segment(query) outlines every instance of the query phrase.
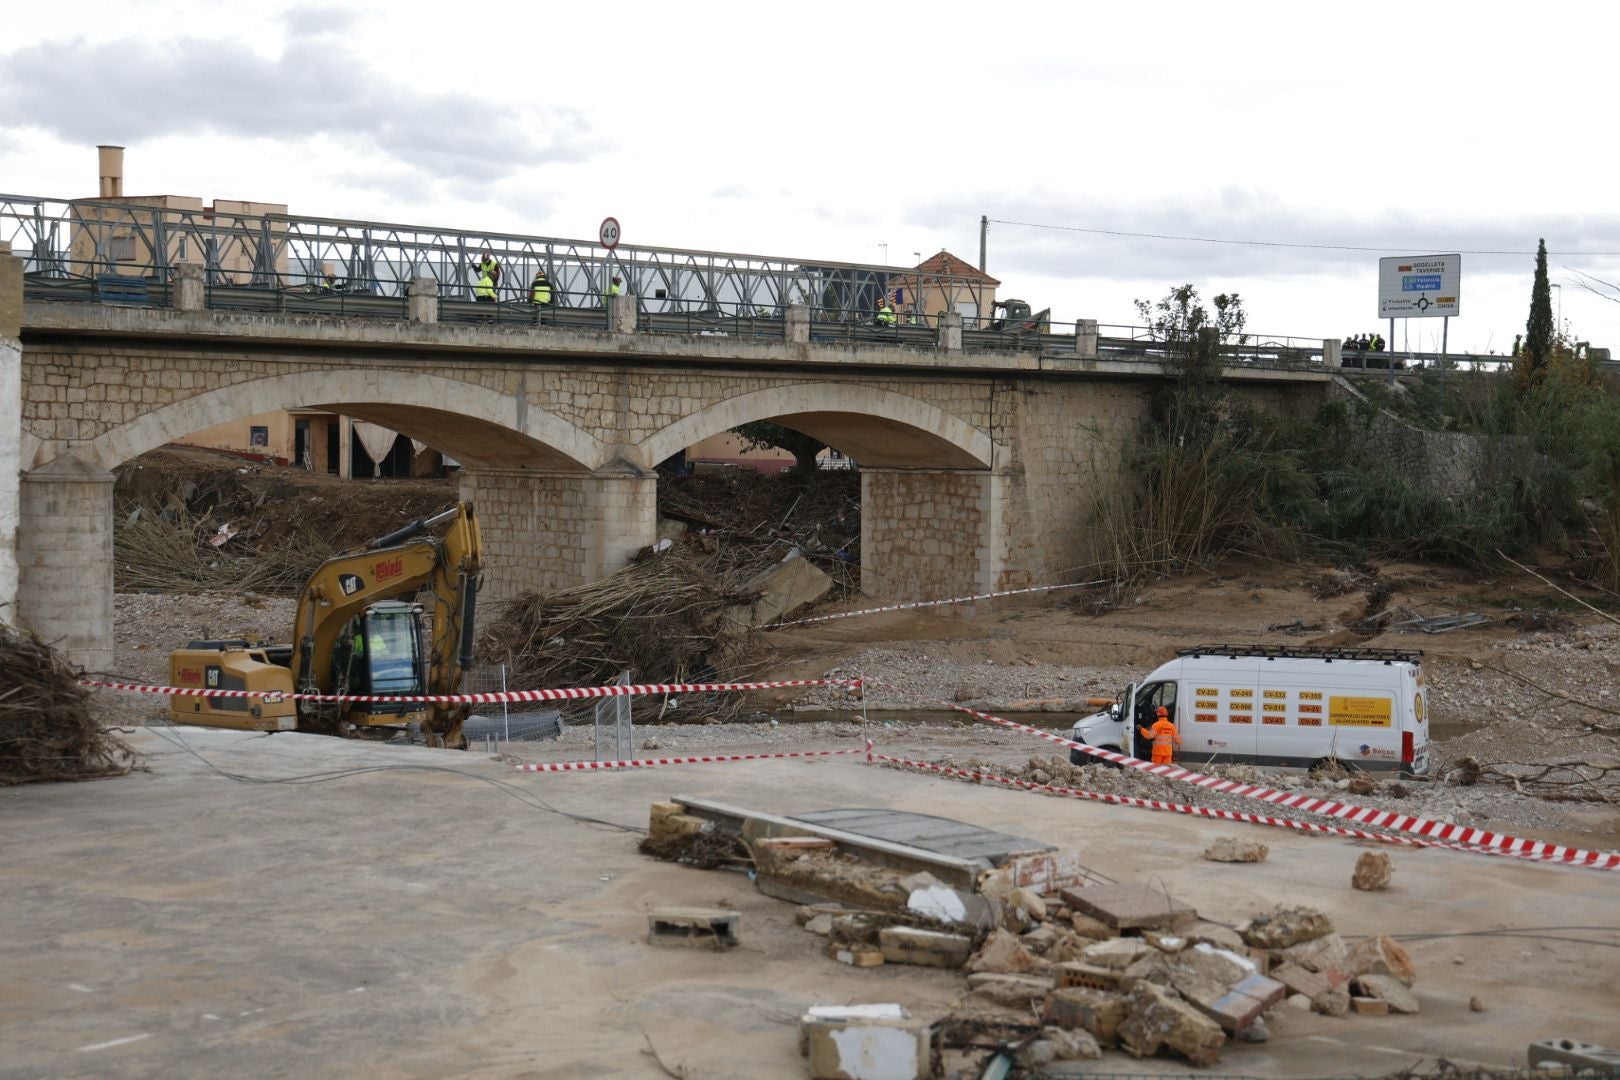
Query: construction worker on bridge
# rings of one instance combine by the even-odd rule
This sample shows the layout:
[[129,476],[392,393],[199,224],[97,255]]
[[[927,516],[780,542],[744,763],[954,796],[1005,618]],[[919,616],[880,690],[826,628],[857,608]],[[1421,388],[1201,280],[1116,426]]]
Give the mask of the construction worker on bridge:
[[552,301],[552,289],[544,268],[536,269],[531,285],[530,303],[537,305],[550,305]]
[[481,272],[474,291],[476,301],[493,303],[497,301],[495,280],[488,272]]
[[1174,759],[1174,749],[1180,746],[1181,742],[1176,726],[1169,718],[1168,708],[1161,706],[1156,709],[1156,719],[1150,730],[1137,726],[1141,737],[1152,741],[1151,760],[1153,764],[1172,764]]
[[895,326],[897,321],[895,312],[889,298],[885,295],[877,312],[876,321],[883,326]]

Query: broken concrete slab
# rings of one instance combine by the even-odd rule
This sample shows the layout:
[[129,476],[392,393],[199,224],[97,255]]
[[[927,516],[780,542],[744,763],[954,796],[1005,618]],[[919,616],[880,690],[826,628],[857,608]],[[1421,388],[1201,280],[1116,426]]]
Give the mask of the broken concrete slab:
[[802,1043],[806,1050],[810,1074],[816,1080],[926,1080],[933,1068],[929,1025],[917,1019],[885,1017],[828,1018],[805,1016],[801,1021]]
[[1085,948],[1081,954],[1081,961],[1088,965],[1116,970],[1123,970],[1146,954],[1155,951],[1144,941],[1138,938],[1114,938],[1098,942]]
[[760,594],[751,606],[736,606],[726,613],[742,626],[763,626],[822,598],[833,586],[833,580],[808,560],[802,557],[798,548],[794,546],[781,561],[744,584],[741,591]]
[[1292,995],[1301,995],[1308,1001],[1331,988],[1331,984],[1326,977],[1318,973],[1309,971],[1297,964],[1286,963],[1280,965],[1271,972],[1271,977],[1284,985]]
[[972,952],[972,938],[967,936],[902,926],[890,926],[882,929],[879,935],[880,947],[886,962],[953,969],[960,969],[966,964]]
[[1039,976],[991,973],[976,973],[968,976],[967,981],[971,992],[994,1003],[1028,1009],[1036,1008],[1055,987],[1052,979]]
[[1392,976],[1409,987],[1415,982],[1416,976],[1415,964],[1409,952],[1397,942],[1386,936],[1382,935],[1363,939],[1352,948],[1340,965],[1341,970],[1351,976],[1378,975]]
[[1282,949],[1318,939],[1334,932],[1334,926],[1326,914],[1309,908],[1280,906],[1253,919],[1238,931],[1247,945],[1272,950]]
[[1050,964],[1029,951],[1016,936],[1004,930],[998,929],[989,935],[979,949],[968,962],[967,967],[970,972],[1009,974],[1044,973],[1050,969]]
[[666,907],[653,910],[648,917],[648,940],[650,944],[662,946],[691,947],[722,950],[738,945],[739,913],[731,910],[690,907]]
[[1084,1030],[1095,1038],[1101,1045],[1111,1047],[1117,1042],[1119,1027],[1127,1015],[1127,997],[1122,994],[1080,987],[1059,987],[1048,995],[1043,1013],[1044,1022],[1061,1028]]
[[1269,847],[1265,844],[1250,840],[1245,840],[1233,837],[1220,837],[1204,850],[1202,857],[1208,861],[1227,863],[1252,863],[1264,861],[1269,852]]
[[961,926],[979,930],[990,929],[1000,924],[1001,908],[997,901],[984,895],[959,890],[937,883],[912,889],[907,895],[905,909],[913,914],[932,920],[946,926]]
[[1193,908],[1176,900],[1162,890],[1140,885],[1100,885],[1081,888],[1065,888],[1061,893],[1063,900],[1074,910],[1091,916],[1114,929],[1173,929],[1178,922],[1197,916]]
[[1020,935],[1019,939],[1026,949],[1039,956],[1045,956],[1060,939],[1060,933],[1054,926],[1043,924]]
[[658,843],[690,838],[712,828],[711,822],[686,814],[681,804],[670,802],[652,803],[649,820],[649,840]]
[[1218,1024],[1166,990],[1147,982],[1140,982],[1133,988],[1127,1002],[1127,1017],[1120,1025],[1118,1033],[1120,1045],[1135,1058],[1152,1057],[1164,1048],[1170,1049],[1195,1065],[1210,1065],[1219,1061],[1219,1051],[1226,1041],[1226,1034]]
[[1200,920],[1178,928],[1177,933],[1194,943],[1206,943],[1216,947],[1240,953],[1246,946],[1241,936],[1235,930],[1220,924]]
[[1008,895],[1009,903],[1021,910],[1034,922],[1044,922],[1047,918],[1047,905],[1032,889],[1021,887],[1016,887]]
[[1281,982],[1255,973],[1228,987],[1213,987],[1203,979],[1192,982],[1176,981],[1175,986],[1185,999],[1229,1032],[1240,1032],[1260,1018],[1265,1011],[1285,998],[1288,990]]
[[803,924],[804,929],[816,935],[826,937],[830,936],[834,917],[828,913],[822,913],[814,916]]
[[1352,888],[1363,891],[1381,891],[1388,888],[1393,872],[1392,862],[1388,854],[1380,852],[1365,852],[1358,858],[1353,872]]
[[1417,1014],[1420,1010],[1419,1002],[1411,990],[1397,978],[1387,975],[1369,975],[1357,976],[1352,985],[1361,997],[1371,997],[1386,1002],[1392,1012],[1403,1014]]
[[1070,924],[1075,933],[1082,937],[1097,940],[1103,940],[1118,936],[1118,930],[1089,915],[1079,912],[1071,912],[1069,918]]
[[1294,963],[1307,970],[1325,975],[1333,986],[1341,984],[1350,976],[1347,967],[1349,950],[1338,933],[1330,933],[1314,940],[1274,951],[1273,955],[1277,963]]

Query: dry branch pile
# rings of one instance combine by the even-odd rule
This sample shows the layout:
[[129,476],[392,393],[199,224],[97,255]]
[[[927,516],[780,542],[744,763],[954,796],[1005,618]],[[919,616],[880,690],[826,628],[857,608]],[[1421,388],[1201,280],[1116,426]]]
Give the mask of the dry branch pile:
[[[143,505],[125,509],[115,533],[115,569],[117,585],[120,590],[177,593],[204,592],[255,592],[268,595],[296,595],[315,569],[335,552],[324,537],[310,529],[286,532],[272,539],[231,530],[230,523],[217,521],[211,512],[194,517],[186,507]],[[229,536],[217,546],[210,539]]]
[[126,773],[132,754],[128,747],[94,721],[89,708],[89,693],[78,684],[78,673],[38,638],[0,623],[0,785],[93,778]]
[[576,588],[548,594],[529,594],[513,600],[484,633],[481,650],[490,661],[508,663],[511,688],[524,689],[608,683],[624,670],[632,671],[637,682],[713,681],[740,677],[749,670],[754,644],[745,620],[734,618],[732,609],[752,603],[756,595],[743,589],[741,575],[728,571],[717,554],[704,551],[702,544],[687,542],[650,556],[610,576]]

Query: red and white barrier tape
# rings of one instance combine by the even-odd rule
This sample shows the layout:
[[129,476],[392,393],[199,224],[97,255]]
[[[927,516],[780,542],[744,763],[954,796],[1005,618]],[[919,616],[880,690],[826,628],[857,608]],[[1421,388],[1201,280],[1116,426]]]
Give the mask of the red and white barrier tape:
[[1053,733],[956,704],[932,702],[1123,766],[1204,788],[1382,829],[1415,834],[1428,840],[1452,842],[1469,850],[1488,849],[1492,852],[1521,855],[1540,860],[1608,870],[1620,869],[1620,853],[1571,848],[1460,825],[1421,818],[1214,777],[1172,765],[1159,765],[1071,740]]
[[177,687],[133,683],[80,680],[81,686],[172,696],[223,698],[259,698],[274,702],[289,700],[328,702],[468,704],[490,704],[589,699],[628,696],[731,692],[821,686],[843,686],[853,689],[862,685],[861,679],[811,679],[762,682],[622,685],[451,695],[358,695],[235,690]]
[[953,598],[907,602],[853,611],[805,618],[768,624],[764,629],[774,629],[798,625],[823,622],[881,613],[941,606],[1011,596],[1071,589],[1107,583],[1108,578],[1093,581],[1013,589]]
[[696,756],[607,761],[576,761],[549,763],[522,764],[515,767],[519,772],[568,772],[636,768],[691,764],[703,764],[771,759],[821,757],[863,753],[869,753],[870,746],[864,751],[858,748],[831,750]]
[[1431,847],[1470,853],[1550,862],[1550,855],[1474,847],[1442,841],[1421,839],[1277,817],[1064,787],[873,753],[868,751],[868,761],[928,771],[979,782],[989,782],[1028,790],[1154,810],[1175,812],[1210,818],[1288,828],[1304,832],[1333,835],[1419,848]]

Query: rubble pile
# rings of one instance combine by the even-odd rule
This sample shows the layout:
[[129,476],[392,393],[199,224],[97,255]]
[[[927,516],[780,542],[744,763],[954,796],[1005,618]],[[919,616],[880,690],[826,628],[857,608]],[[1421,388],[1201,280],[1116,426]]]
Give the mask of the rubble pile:
[[[747,851],[761,892],[801,904],[796,921],[806,932],[827,939],[822,951],[832,960],[857,968],[906,965],[961,972],[964,992],[946,1015],[925,1026],[897,1005],[852,1005],[856,1012],[807,1012],[801,1023],[801,1051],[811,1058],[813,1077],[978,1075],[997,1054],[1031,1074],[1057,1061],[1096,1059],[1113,1049],[1137,1058],[1173,1057],[1196,1066],[1214,1065],[1230,1041],[1266,1042],[1271,1022],[1288,1013],[1384,1015],[1418,1013],[1415,964],[1404,948],[1389,937],[1342,939],[1328,913],[1304,907],[1276,906],[1234,927],[1202,918],[1193,907],[1154,887],[1108,883],[1083,872],[1070,852],[1025,852],[963,881],[960,862],[940,857],[941,875],[896,865],[893,844],[868,860],[852,842],[813,835],[755,835],[794,824],[788,819],[748,819],[739,834],[728,834],[677,801],[653,805],[650,841],[726,834]],[[904,1068],[863,1073],[837,1046],[840,1041],[857,1042],[882,1056],[890,1043]],[[829,1034],[859,1027],[860,1037]]]
[[0,623],[0,786],[34,782],[85,779],[127,773],[132,754],[127,745],[100,725],[90,710],[90,693],[78,684],[79,673],[48,646],[33,635]]

